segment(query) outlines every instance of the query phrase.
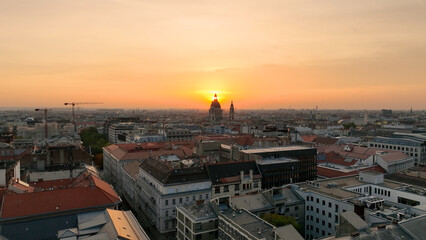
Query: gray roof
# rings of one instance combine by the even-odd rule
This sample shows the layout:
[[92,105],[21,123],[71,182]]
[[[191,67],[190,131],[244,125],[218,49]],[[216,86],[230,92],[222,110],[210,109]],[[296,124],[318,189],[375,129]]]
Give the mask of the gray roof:
[[78,216],[78,229],[81,230],[89,229],[95,227],[103,225],[109,221],[109,217],[108,217],[106,212],[104,211],[98,212],[100,211],[96,212],[92,212],[80,214]]
[[349,211],[341,213],[341,217],[342,217],[348,221],[353,227],[359,231],[360,230],[366,229],[368,228],[368,224],[360,217],[355,213],[352,211]]
[[258,193],[258,194],[251,195],[247,195],[232,197],[231,200],[231,204],[233,208],[241,209],[245,209],[249,211],[254,212],[264,209],[274,208],[274,205],[273,205],[264,197],[262,193]]
[[304,239],[291,224],[288,225],[276,228],[275,233],[283,240],[302,240]]
[[422,215],[422,216],[417,217],[404,221],[399,224],[402,229],[411,236],[415,239],[425,239],[426,235],[426,215]]
[[274,226],[266,222],[259,218],[255,215],[243,209],[240,211],[235,211],[231,209],[222,212],[220,216],[225,216],[228,220],[228,221],[232,222],[237,225],[248,233],[255,237],[259,239],[274,239],[273,234]]

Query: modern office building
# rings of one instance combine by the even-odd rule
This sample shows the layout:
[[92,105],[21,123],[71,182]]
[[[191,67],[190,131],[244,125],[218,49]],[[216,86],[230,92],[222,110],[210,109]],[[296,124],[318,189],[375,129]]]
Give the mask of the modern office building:
[[397,132],[388,137],[375,137],[374,140],[368,143],[369,147],[384,149],[395,150],[403,152],[412,157],[414,157],[416,165],[422,165],[426,164],[426,134],[416,133],[401,133]]
[[240,151],[240,159],[247,160],[251,160],[255,159],[262,177],[262,188],[278,187],[286,184],[306,181],[307,180],[315,180],[317,176],[316,159],[317,152],[315,148],[300,146],[288,146],[284,147],[263,148],[243,150]]

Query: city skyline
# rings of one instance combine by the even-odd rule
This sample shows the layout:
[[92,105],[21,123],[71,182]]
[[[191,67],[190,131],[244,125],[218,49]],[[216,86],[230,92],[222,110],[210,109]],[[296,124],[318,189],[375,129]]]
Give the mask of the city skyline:
[[63,107],[63,102],[104,102],[98,106],[84,106],[84,108],[207,109],[214,93],[218,93],[223,109],[228,109],[232,99],[236,109],[312,109],[318,106],[322,109],[352,109],[356,110],[403,109],[424,110],[426,100],[425,63],[426,57],[426,6],[424,1],[406,1],[386,0],[358,4],[352,1],[277,1],[259,2],[255,1],[211,2],[174,1],[148,2],[131,0],[87,1],[7,1],[0,2],[0,38],[3,42],[0,46],[0,107]]

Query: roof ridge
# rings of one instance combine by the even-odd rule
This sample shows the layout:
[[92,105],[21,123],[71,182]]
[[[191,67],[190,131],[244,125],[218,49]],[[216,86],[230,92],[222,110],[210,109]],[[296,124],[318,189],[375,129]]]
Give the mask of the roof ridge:
[[[100,190],[103,194],[111,200],[113,200],[111,201],[117,200],[117,198],[108,192],[103,189],[103,188],[98,185],[96,181],[92,181],[94,182],[94,186],[96,186],[96,188]],[[104,181],[101,179],[97,178],[101,181],[103,181],[103,182],[111,187],[111,189],[115,191],[112,186],[108,183]],[[121,202],[121,200],[120,196],[116,193],[118,197],[119,202],[120,200]],[[91,176],[94,177],[96,176]]]

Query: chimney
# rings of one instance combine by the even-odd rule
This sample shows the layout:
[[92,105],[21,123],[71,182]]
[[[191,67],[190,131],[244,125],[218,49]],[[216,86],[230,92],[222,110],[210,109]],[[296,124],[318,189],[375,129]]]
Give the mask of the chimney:
[[240,176],[241,180],[240,178],[241,182],[244,180],[244,171],[240,171]]

